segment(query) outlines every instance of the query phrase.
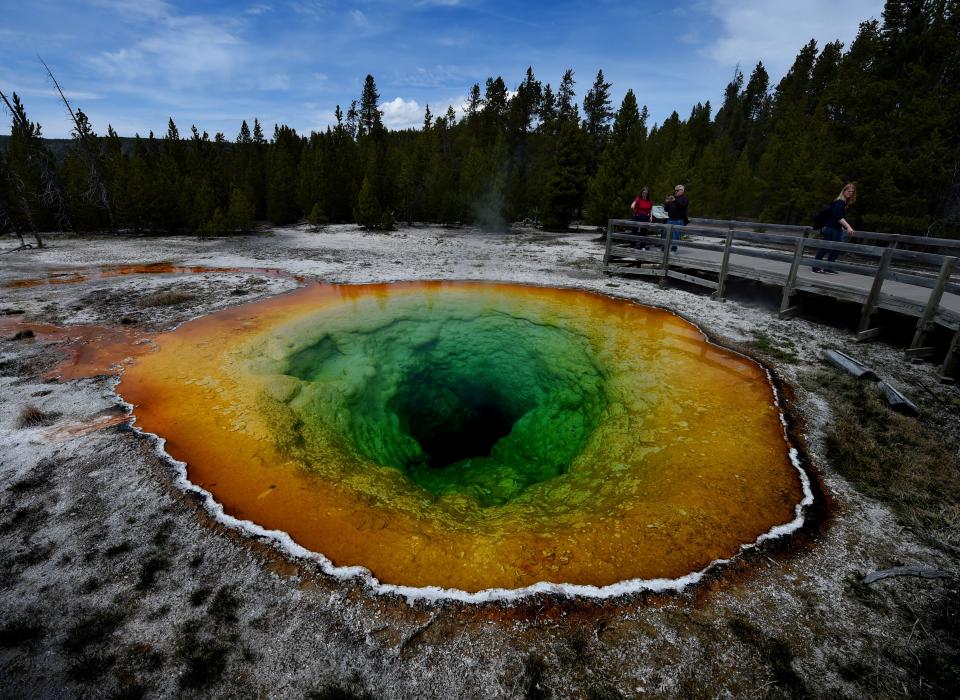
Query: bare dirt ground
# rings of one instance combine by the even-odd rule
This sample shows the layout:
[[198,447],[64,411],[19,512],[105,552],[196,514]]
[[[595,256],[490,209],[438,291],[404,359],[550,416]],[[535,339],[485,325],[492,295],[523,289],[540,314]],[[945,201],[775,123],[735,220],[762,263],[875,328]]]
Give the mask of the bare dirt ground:
[[[679,594],[641,594],[603,601],[537,596],[512,604],[429,603],[373,594],[359,581],[338,581],[220,524],[173,482],[173,471],[147,438],[126,426],[110,376],[59,382],[42,378],[64,357],[56,342],[34,337],[0,337],[0,697],[42,697],[499,698],[955,696],[958,680],[960,509],[956,501],[960,396],[955,388],[937,383],[934,365],[902,363],[902,350],[884,344],[856,345],[847,331],[802,318],[779,320],[765,303],[717,302],[700,293],[601,274],[602,245],[594,232],[554,235],[525,229],[502,234],[420,227],[382,235],[336,225],[317,232],[301,227],[233,239],[51,238],[49,248],[0,257],[0,315],[59,325],[116,324],[149,331],[167,329],[209,311],[291,289],[296,282],[254,272],[194,273],[100,277],[77,283],[14,288],[4,285],[80,266],[157,263],[224,268],[276,268],[334,283],[421,279],[478,279],[580,287],[672,309],[725,343],[759,356],[783,379],[809,462],[823,489],[810,526],[785,541],[760,548]],[[875,443],[875,459],[902,469],[864,485],[854,457],[838,452],[865,403],[848,381],[819,360],[825,348],[843,349],[877,370],[921,407],[921,416],[893,423],[876,407],[877,421],[898,429]],[[954,573],[954,578],[897,577],[865,585],[864,574],[901,565],[932,567]],[[907,473],[923,454],[938,486],[914,485]]]

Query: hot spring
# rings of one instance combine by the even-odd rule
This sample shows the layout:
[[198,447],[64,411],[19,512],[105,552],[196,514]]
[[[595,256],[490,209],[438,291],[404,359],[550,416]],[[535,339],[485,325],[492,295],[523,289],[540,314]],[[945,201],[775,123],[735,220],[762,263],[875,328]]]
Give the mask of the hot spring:
[[137,426],[164,439],[166,452],[185,463],[189,480],[212,495],[232,517],[287,534],[300,546],[323,555],[337,567],[364,567],[382,584],[475,591],[524,588],[540,582],[602,587],[626,581],[681,578],[734,555],[744,546],[797,522],[806,477],[794,466],[773,387],[765,370],[749,359],[709,343],[697,328],[668,312],[583,291],[500,284],[435,282],[367,285],[313,285],[284,296],[215,313],[157,337],[157,351],[139,358],[125,373],[117,391],[134,406]]

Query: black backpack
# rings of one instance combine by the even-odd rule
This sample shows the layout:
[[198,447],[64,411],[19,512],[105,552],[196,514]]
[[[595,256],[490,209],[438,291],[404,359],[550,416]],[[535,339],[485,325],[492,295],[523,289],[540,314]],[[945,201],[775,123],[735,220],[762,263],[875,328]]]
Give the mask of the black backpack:
[[813,220],[813,228],[819,230],[823,228],[830,220],[832,216],[832,202],[825,206],[815,213]]

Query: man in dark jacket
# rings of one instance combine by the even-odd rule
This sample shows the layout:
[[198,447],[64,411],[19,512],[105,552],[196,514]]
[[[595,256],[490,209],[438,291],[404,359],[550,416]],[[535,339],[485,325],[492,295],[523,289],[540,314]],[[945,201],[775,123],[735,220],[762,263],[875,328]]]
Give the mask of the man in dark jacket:
[[[676,185],[673,196],[668,196],[665,201],[665,206],[668,216],[667,224],[672,224],[674,227],[672,238],[676,240],[680,238],[680,232],[675,228],[679,226],[684,226],[689,223],[688,212],[689,201],[685,194],[685,189],[684,185]],[[676,250],[677,246],[672,246],[671,250]]]

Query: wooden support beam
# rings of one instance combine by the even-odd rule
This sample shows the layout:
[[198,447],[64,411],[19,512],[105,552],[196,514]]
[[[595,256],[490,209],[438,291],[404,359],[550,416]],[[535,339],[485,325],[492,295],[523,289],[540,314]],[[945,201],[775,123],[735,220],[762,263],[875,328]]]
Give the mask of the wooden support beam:
[[927,346],[925,347],[908,348],[905,352],[905,355],[907,359],[930,357],[935,353],[936,348],[933,346]]
[[612,243],[613,240],[612,237],[614,227],[613,220],[609,220],[608,225],[606,243],[605,252],[603,262],[605,268],[608,265],[610,258]]
[[924,341],[928,332],[932,329],[932,324],[941,301],[945,288],[956,265],[957,257],[947,257],[942,263],[935,287],[931,293],[923,313],[917,325],[915,334],[910,346],[911,350],[919,347]]
[[783,318],[796,312],[796,307],[791,307],[790,303],[794,290],[806,239],[801,238],[796,241],[794,254],[789,273],[783,289],[783,293],[779,315]]
[[668,273],[668,277],[684,281],[701,286],[713,289],[717,289],[717,283],[712,280],[671,270]]
[[729,270],[729,261],[734,233],[732,223],[726,235],[722,260],[718,280],[717,291],[712,295],[715,299],[723,301],[724,299],[727,275]]
[[892,246],[886,248],[881,259],[868,296],[863,306],[861,317],[858,328],[857,341],[870,339],[876,335],[867,333],[870,329],[870,323],[880,295],[883,283],[887,275],[894,250]]
[[938,376],[941,381],[947,383],[952,383],[956,380],[952,375],[960,354],[960,329],[954,333],[954,334],[945,358],[938,372]]
[[672,243],[673,230],[674,226],[672,224],[668,224],[664,230],[664,235],[665,237],[663,249],[662,267],[659,285],[661,287],[666,287],[667,285],[669,265],[670,251]]

